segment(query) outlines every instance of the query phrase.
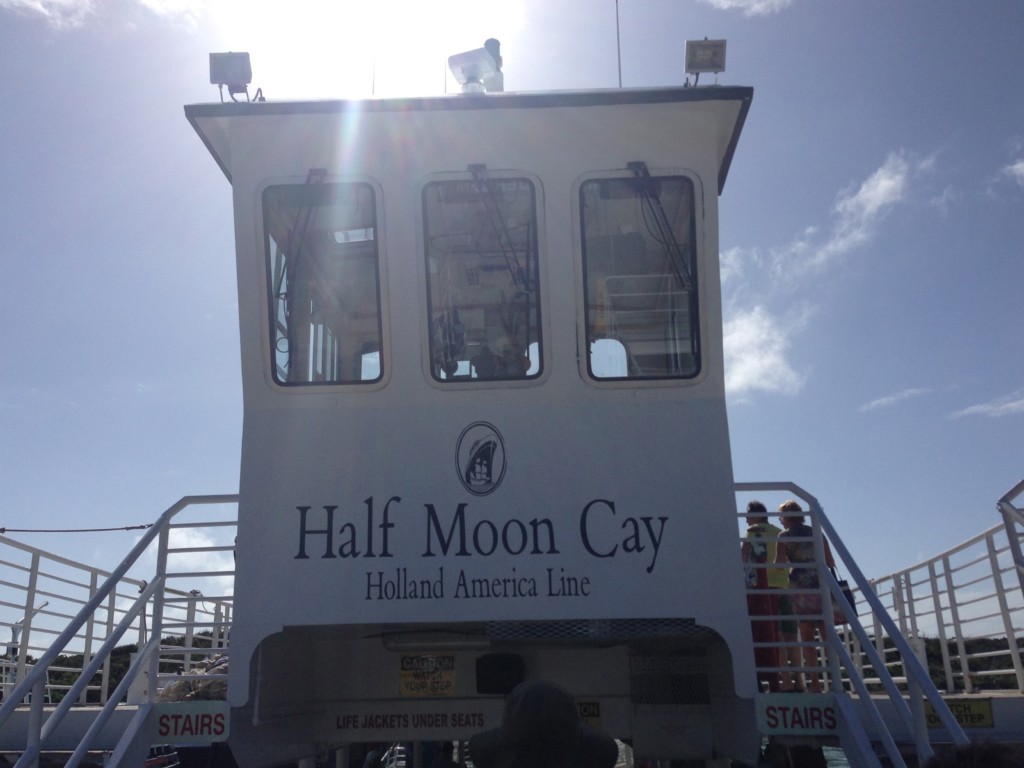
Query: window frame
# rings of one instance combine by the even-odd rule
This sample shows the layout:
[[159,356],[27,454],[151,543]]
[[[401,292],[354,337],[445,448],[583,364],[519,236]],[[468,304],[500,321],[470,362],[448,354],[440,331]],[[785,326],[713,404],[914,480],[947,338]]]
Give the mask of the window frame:
[[[270,386],[277,391],[297,394],[304,393],[380,390],[388,384],[392,375],[389,337],[390,321],[387,274],[387,241],[383,189],[374,178],[358,175],[325,174],[313,182],[312,170],[309,177],[288,177],[268,179],[257,187],[255,197],[255,209],[262,264],[262,299],[263,329],[261,333],[264,351],[263,371]],[[274,272],[270,242],[271,238],[265,218],[267,193],[275,187],[304,187],[310,184],[341,187],[345,186],[366,187],[372,196],[375,252],[375,267],[378,317],[377,328],[379,343],[379,377],[369,380],[301,381],[282,381],[278,375],[277,354],[276,299],[273,294]]]
[[446,391],[459,391],[478,388],[517,388],[538,386],[550,377],[550,352],[544,351],[551,343],[547,306],[548,282],[547,278],[545,236],[545,197],[543,184],[537,175],[518,169],[487,169],[483,171],[490,181],[524,181],[531,187],[534,222],[535,272],[538,283],[535,308],[537,320],[535,341],[538,345],[537,361],[538,371],[535,375],[518,377],[463,377],[444,379],[434,375],[433,342],[436,312],[431,296],[429,253],[427,211],[427,192],[431,185],[458,182],[472,182],[477,179],[470,171],[438,172],[425,177],[418,188],[419,215],[417,219],[417,236],[419,272],[420,276],[422,363],[424,377],[431,386]]
[[639,178],[633,171],[623,168],[585,172],[575,180],[572,190],[572,222],[577,290],[577,334],[579,375],[588,384],[597,388],[618,389],[689,387],[703,383],[709,374],[707,321],[704,315],[707,304],[708,278],[706,274],[708,265],[705,225],[704,186],[700,177],[693,169],[673,167],[650,167],[650,178],[667,180],[685,178],[691,183],[693,195],[691,230],[694,247],[693,268],[694,317],[697,327],[693,337],[696,347],[696,371],[690,376],[610,377],[598,377],[593,374],[591,342],[592,334],[587,303],[588,297],[583,194],[585,185],[594,182],[631,180]]

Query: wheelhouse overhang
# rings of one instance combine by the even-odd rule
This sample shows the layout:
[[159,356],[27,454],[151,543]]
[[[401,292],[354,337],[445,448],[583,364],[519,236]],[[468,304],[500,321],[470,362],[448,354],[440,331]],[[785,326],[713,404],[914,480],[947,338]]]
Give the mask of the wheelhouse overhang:
[[262,116],[325,115],[343,116],[358,113],[383,112],[427,113],[441,111],[534,109],[603,106],[621,104],[693,103],[695,107],[715,113],[718,174],[718,194],[722,193],[735,150],[753,95],[753,88],[736,86],[678,87],[534,93],[464,94],[437,97],[289,102],[210,103],[185,106],[186,116],[230,182],[235,174],[231,135],[233,122]]

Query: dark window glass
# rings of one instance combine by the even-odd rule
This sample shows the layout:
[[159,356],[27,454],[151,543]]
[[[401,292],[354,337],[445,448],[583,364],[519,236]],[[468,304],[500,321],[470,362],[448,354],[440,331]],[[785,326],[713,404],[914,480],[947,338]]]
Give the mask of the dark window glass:
[[438,381],[451,382],[475,380],[520,380],[538,376],[541,372],[542,346],[540,319],[535,186],[528,180],[519,178],[475,178],[463,180],[430,182],[423,190],[426,267],[430,324],[430,374]]
[[263,211],[270,290],[270,306],[273,376],[278,383],[289,385],[346,384],[375,381],[381,378],[382,317],[375,198],[372,186],[362,183],[310,183],[267,187],[263,195]]
[[695,376],[700,370],[696,277],[694,185],[687,177],[606,178],[584,182],[580,191],[588,358],[588,371],[593,378],[602,380],[687,378]]

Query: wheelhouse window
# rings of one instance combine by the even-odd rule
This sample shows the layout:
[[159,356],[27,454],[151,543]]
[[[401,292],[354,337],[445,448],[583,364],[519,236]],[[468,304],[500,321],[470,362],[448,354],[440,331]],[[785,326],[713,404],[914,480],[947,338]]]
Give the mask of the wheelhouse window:
[[696,237],[693,181],[686,177],[650,177],[644,168],[642,176],[587,180],[580,187],[588,370],[591,377],[601,380],[673,379],[694,377],[700,370],[699,337],[696,282]]
[[274,380],[283,385],[353,384],[381,379],[382,318],[375,194],[371,186],[364,183],[329,183],[312,181],[307,184],[270,186],[263,193],[263,211],[270,292],[270,335]]
[[472,179],[429,182],[423,192],[426,267],[430,326],[430,368],[433,379],[444,382],[530,379],[540,375],[542,354],[539,295],[536,201],[535,185],[526,178],[491,178],[482,171],[475,171]]

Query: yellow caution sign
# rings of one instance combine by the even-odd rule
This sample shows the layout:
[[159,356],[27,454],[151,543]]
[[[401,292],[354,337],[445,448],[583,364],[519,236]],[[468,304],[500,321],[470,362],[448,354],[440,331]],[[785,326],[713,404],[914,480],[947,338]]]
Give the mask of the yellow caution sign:
[[443,697],[454,696],[456,691],[455,678],[455,655],[409,655],[401,657],[400,680],[400,695],[404,697]]
[[[947,699],[946,703],[957,722],[963,728],[994,728],[994,722],[991,699],[967,699]],[[926,721],[929,728],[941,728],[941,722],[930,702],[926,701],[925,705]]]
[[599,730],[601,729],[601,721],[600,702],[596,701],[577,701],[577,708],[583,722],[590,726]]

